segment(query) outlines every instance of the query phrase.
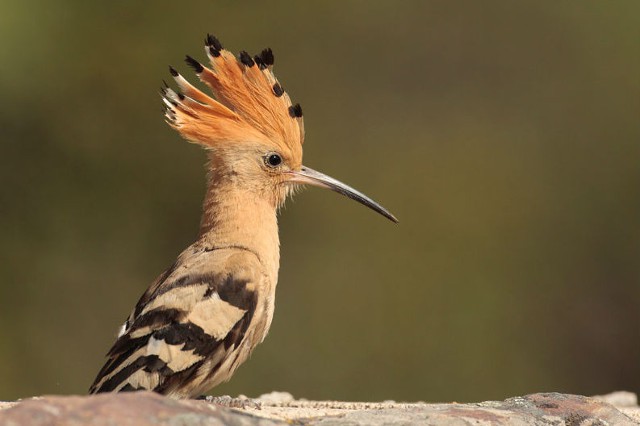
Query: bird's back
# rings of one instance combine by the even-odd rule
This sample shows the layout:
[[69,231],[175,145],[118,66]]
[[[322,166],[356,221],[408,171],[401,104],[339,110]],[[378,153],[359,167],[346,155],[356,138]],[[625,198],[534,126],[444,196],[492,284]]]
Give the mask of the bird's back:
[[234,246],[215,247],[196,243],[184,251],[173,266],[163,273],[140,299],[108,354],[108,359],[90,389],[91,393],[118,391],[149,390],[176,397],[188,397],[197,395],[228,379],[256,345],[263,340],[268,330],[273,313],[272,303],[275,286],[256,253],[247,248]]

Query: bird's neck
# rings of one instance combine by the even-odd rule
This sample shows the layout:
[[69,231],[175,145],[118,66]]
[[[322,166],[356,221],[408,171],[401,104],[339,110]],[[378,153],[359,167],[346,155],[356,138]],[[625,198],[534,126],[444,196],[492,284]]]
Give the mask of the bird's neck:
[[203,205],[203,212],[200,225],[199,241],[211,247],[235,247],[252,251],[256,254],[267,270],[269,274],[276,278],[279,264],[279,241],[276,208],[272,202],[264,197],[258,196],[255,192],[243,187],[236,182],[214,172],[209,173],[207,189]]

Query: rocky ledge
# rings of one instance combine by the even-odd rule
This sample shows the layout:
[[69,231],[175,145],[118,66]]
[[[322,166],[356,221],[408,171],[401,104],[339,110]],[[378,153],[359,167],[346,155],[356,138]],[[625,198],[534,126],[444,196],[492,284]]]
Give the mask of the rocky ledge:
[[289,424],[314,425],[399,425],[414,424],[437,425],[566,425],[574,426],[601,425],[640,425],[640,411],[635,393],[618,392],[603,396],[589,397],[555,393],[542,393],[510,398],[503,401],[492,401],[477,403],[405,403],[387,402],[375,403],[297,400],[287,393],[276,392],[264,395],[257,399],[233,399],[226,397],[217,398],[213,401],[197,400],[177,401],[148,392],[104,394],[94,396],[43,396],[11,402],[0,402],[0,425],[20,426],[69,425],[134,425],[138,426],[157,425],[185,426],[224,425],[284,425]]

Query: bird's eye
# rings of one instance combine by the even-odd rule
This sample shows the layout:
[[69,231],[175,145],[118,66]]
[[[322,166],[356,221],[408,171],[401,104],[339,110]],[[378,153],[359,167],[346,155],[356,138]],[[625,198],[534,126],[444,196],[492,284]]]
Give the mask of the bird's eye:
[[279,154],[271,153],[265,157],[265,164],[270,167],[275,167],[279,166],[282,162],[282,158]]

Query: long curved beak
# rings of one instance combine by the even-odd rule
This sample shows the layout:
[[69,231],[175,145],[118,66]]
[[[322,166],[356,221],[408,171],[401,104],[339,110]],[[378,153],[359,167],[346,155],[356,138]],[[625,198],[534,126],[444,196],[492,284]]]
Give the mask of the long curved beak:
[[360,192],[349,186],[329,176],[304,166],[298,171],[291,171],[289,181],[301,184],[307,184],[324,188],[329,189],[354,200],[366,206],[382,215],[395,223],[398,223],[397,218],[386,209],[376,202]]

